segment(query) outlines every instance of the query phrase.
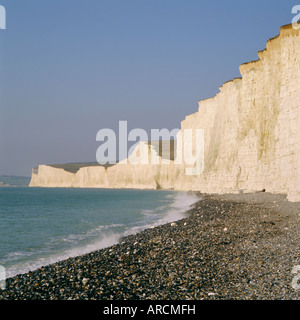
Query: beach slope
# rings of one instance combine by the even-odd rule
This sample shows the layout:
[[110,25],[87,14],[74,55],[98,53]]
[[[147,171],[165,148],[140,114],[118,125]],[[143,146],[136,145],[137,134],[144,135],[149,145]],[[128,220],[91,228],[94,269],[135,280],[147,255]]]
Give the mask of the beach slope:
[[0,299],[9,300],[15,299],[20,300],[45,299],[49,300],[82,299],[86,300],[95,299],[103,300],[110,299],[166,299],[171,300],[198,299],[300,299],[300,290],[295,289],[295,275],[291,272],[295,266],[300,265],[299,249],[300,227],[300,203],[292,203],[286,200],[285,196],[266,193],[255,193],[256,194],[201,195],[201,199],[188,214],[187,218],[146,230],[138,234],[121,239],[120,243],[111,247],[49,265],[32,272],[7,279],[5,290],[0,291]]

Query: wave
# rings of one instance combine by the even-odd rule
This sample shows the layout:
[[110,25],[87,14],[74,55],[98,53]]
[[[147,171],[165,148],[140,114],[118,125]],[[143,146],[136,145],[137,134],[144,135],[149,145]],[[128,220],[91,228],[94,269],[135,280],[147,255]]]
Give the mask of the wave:
[[108,235],[105,235],[104,238],[93,243],[83,246],[74,248],[61,253],[57,253],[54,255],[36,258],[35,260],[31,260],[26,262],[20,262],[14,265],[6,270],[6,278],[12,277],[18,274],[22,274],[31,271],[35,270],[44,266],[48,265],[70,258],[78,256],[94,251],[107,247],[109,247],[117,243],[120,239],[120,235],[116,234],[112,234]]
[[[52,239],[47,248],[43,248],[43,252],[18,252],[10,253],[6,256],[6,260],[12,264],[7,270],[7,277],[12,277],[18,274],[26,273],[44,266],[55,263],[59,261],[78,256],[108,247],[118,243],[122,237],[138,233],[146,229],[182,219],[186,217],[186,213],[196,202],[200,200],[196,194],[187,192],[176,192],[167,196],[171,201],[168,206],[162,202],[162,205],[154,209],[145,209],[142,211],[143,219],[132,224],[128,225],[114,223],[107,225],[101,225],[93,228],[82,234],[71,234],[65,237],[58,239]],[[67,249],[52,251],[59,242],[63,242],[74,247]],[[16,261],[18,257],[24,257],[25,261]]]

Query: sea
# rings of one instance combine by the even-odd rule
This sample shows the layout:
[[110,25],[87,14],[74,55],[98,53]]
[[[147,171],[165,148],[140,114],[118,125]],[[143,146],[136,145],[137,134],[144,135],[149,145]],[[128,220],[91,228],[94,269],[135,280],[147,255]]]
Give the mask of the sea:
[[108,189],[45,188],[11,187],[0,187],[0,266],[5,267],[6,277],[11,277],[15,275],[25,273],[61,260],[80,255],[110,246],[119,242],[121,237],[137,233],[145,229],[181,219],[186,216],[186,212],[199,199],[194,193],[172,191],[154,190]]

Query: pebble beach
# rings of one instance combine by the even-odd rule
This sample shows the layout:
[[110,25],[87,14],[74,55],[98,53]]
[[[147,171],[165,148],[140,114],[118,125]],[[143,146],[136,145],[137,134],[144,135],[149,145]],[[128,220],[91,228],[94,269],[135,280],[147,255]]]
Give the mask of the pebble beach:
[[300,294],[293,269],[300,264],[300,204],[287,201],[284,195],[277,195],[262,193],[217,195],[199,194],[199,202],[187,213],[187,217],[181,220],[145,230],[137,234],[122,238],[116,245],[49,265],[28,273],[15,276],[6,280],[6,288],[0,291],[0,300],[150,300],[215,300],[226,299],[241,300],[300,299]]

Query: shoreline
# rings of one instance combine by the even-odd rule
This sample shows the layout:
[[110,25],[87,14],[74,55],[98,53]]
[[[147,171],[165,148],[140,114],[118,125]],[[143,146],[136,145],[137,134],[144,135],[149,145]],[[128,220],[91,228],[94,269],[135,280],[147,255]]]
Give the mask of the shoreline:
[[300,203],[292,203],[286,200],[285,196],[266,193],[209,195],[197,193],[201,198],[187,213],[186,218],[148,229],[138,233],[121,238],[118,244],[89,253],[52,264],[24,274],[17,275],[6,280],[6,290],[0,290],[0,300],[81,300],[117,300],[162,299],[166,300],[207,299],[300,299],[300,290],[296,290],[291,286],[294,276],[291,269],[300,263],[299,247],[300,241]]
[[[156,196],[147,205],[143,202],[140,206],[140,212],[151,210],[155,218],[151,220],[146,217],[150,214],[146,213],[143,220],[135,220],[127,225],[126,222],[115,221],[111,222],[113,227],[114,223],[126,226],[124,228],[117,230],[109,230],[108,232],[106,227],[103,234],[93,240],[83,243],[79,242],[71,247],[60,250],[54,251],[47,256],[45,255],[40,258],[23,260],[22,264],[19,260],[17,265],[6,266],[4,261],[3,267],[6,267],[6,279],[32,272],[42,267],[49,265],[71,258],[83,255],[112,246],[119,243],[121,238],[141,232],[146,229],[173,222],[186,217],[186,212],[192,208],[199,199],[197,192],[189,191],[159,190],[146,190],[151,193],[162,193],[163,200],[159,202]],[[144,190],[123,189],[119,191],[126,191],[143,192]],[[82,206],[80,212],[87,211]],[[95,225],[91,230],[98,229]],[[104,215],[108,213],[104,210],[102,210]],[[104,189],[104,191],[112,191],[109,189]],[[134,200],[138,193],[131,199]],[[63,237],[68,239],[68,234]],[[116,188],[114,191],[119,192]],[[152,204],[156,207],[152,208]],[[126,218],[126,215],[121,215]],[[53,240],[50,237],[49,241]],[[94,189],[98,191],[100,189]]]

